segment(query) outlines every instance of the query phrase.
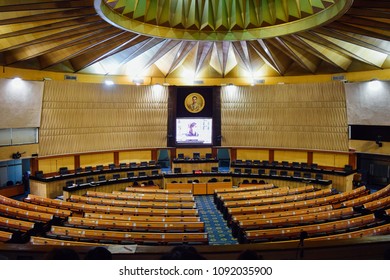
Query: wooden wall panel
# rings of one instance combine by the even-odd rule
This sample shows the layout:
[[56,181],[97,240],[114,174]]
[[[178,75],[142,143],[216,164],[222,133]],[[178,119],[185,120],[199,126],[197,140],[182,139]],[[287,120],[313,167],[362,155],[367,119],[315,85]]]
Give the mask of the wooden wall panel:
[[280,161],[296,162],[307,162],[307,152],[305,151],[289,151],[279,150],[275,150],[274,153],[274,160],[277,161],[282,162]]
[[153,86],[139,86],[117,85],[108,87],[103,84],[92,84],[68,82],[49,81],[45,83],[42,110],[42,119],[40,133],[40,152],[41,156],[113,150],[122,150],[133,148],[166,147],[167,120],[167,103],[168,95],[165,86],[161,92],[154,92]]
[[39,170],[43,171],[43,173],[54,173],[59,171],[59,168],[63,167],[67,167],[69,171],[70,170],[74,170],[75,169],[74,164],[74,156],[65,156],[61,157],[55,157],[51,158],[39,159]]
[[142,161],[150,161],[152,158],[152,151],[150,150],[141,150],[139,151],[123,151],[119,153],[119,161],[120,163],[123,162],[128,164],[130,162],[136,162],[138,163]]
[[319,84],[304,84],[244,87],[223,87],[221,94],[221,114],[222,146],[238,146],[285,148],[309,149],[340,151],[348,151],[348,132],[345,93],[342,82],[331,82]]
[[269,160],[269,150],[267,149],[263,150],[247,149],[237,149],[237,159],[246,160]]
[[109,164],[114,163],[114,153],[112,152],[108,152],[106,153],[88,154],[84,155],[80,155],[80,166],[84,168],[86,166],[91,166],[102,165],[106,166]]
[[320,166],[338,167],[342,168],[347,164],[349,164],[349,154],[338,154],[323,152],[313,152],[313,163],[317,163]]
[[12,154],[13,154],[17,152],[24,153],[21,158],[30,158],[32,154],[37,154],[39,151],[39,145],[37,144],[30,144],[26,145],[8,146],[6,146],[0,147],[0,161],[12,160]]

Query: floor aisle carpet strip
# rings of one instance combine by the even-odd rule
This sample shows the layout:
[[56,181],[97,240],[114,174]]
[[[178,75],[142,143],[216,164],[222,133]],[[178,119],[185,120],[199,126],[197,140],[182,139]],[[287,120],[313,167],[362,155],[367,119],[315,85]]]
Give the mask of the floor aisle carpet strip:
[[217,245],[238,244],[237,239],[234,238],[231,233],[231,229],[227,228],[226,222],[223,218],[222,214],[218,211],[213,201],[213,195],[207,195],[209,196],[203,195],[205,196],[195,196],[195,199],[201,220],[205,223],[205,229],[209,236],[209,245]]

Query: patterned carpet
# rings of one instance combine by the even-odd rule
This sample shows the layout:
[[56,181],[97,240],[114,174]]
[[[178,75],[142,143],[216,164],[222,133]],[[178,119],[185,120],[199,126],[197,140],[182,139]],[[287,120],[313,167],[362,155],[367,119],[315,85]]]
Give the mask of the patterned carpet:
[[237,240],[231,236],[231,229],[227,228],[226,222],[223,218],[222,214],[218,211],[213,201],[213,195],[205,195],[203,196],[195,196],[195,199],[201,220],[205,223],[205,227],[206,231],[209,235],[209,245],[215,245],[238,244]]

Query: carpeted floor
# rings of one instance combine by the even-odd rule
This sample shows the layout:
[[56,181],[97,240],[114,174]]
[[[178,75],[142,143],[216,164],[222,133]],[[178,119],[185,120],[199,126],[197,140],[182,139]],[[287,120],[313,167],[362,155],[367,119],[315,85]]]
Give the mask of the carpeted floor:
[[208,233],[209,237],[209,245],[217,245],[238,244],[237,240],[231,236],[231,229],[227,227],[226,222],[223,218],[222,214],[217,209],[213,201],[213,195],[204,195],[202,196],[195,196],[195,199],[201,220],[205,223],[206,232]]

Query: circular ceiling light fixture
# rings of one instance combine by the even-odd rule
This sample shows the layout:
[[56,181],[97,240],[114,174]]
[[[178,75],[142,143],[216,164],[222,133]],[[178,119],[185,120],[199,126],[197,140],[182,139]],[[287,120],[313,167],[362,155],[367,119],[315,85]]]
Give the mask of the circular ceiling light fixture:
[[98,14],[109,23],[122,29],[141,34],[155,37],[185,40],[232,41],[260,39],[286,35],[295,33],[314,28],[333,21],[340,17],[351,7],[353,0],[249,0],[245,1],[235,0],[179,0],[175,1],[167,0],[150,0],[146,1],[130,0],[95,0],[95,8]]

